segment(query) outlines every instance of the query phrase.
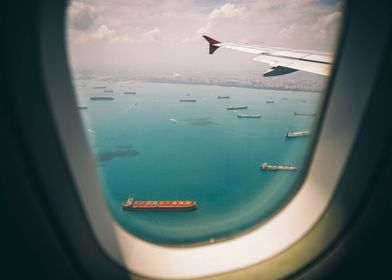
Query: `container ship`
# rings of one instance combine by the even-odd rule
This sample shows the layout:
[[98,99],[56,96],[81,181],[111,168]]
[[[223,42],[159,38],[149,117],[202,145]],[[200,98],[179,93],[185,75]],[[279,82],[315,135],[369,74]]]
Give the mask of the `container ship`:
[[316,114],[314,113],[299,113],[295,112],[294,115],[305,116],[316,116]]
[[271,165],[265,162],[260,167],[260,169],[268,171],[276,171],[280,170],[287,171],[295,171],[298,169],[294,166],[290,165]]
[[132,91],[125,91],[127,92],[123,92],[123,94],[136,94],[136,92]]
[[114,98],[109,96],[92,96],[91,95],[90,100],[114,100]]
[[137,211],[145,210],[154,211],[185,211],[192,210],[196,209],[196,201],[136,201],[132,198],[129,198],[121,203],[122,208],[126,210]]
[[225,109],[230,110],[236,110],[243,109],[247,109],[247,106],[230,106]]
[[183,102],[196,102],[196,99],[190,98],[182,98],[178,101]]
[[240,114],[236,116],[239,118],[261,118],[261,115],[259,114]]
[[217,99],[228,99],[231,97],[229,96],[217,96]]
[[309,131],[300,131],[296,132],[288,132],[286,135],[286,137],[291,138],[298,137],[307,136],[311,136],[311,132]]

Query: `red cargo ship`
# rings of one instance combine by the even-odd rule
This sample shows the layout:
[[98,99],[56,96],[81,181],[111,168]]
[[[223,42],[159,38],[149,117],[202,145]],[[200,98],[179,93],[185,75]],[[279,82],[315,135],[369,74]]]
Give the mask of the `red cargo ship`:
[[134,211],[141,210],[151,210],[160,211],[164,210],[173,211],[179,211],[194,210],[196,207],[196,202],[194,201],[136,201],[132,198],[128,198],[128,200],[122,202],[121,205],[125,210],[130,210]]

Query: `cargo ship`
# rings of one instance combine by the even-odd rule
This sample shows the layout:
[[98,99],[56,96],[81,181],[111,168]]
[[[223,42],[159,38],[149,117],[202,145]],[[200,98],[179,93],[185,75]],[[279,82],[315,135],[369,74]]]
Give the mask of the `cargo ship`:
[[77,107],[78,109],[82,109],[86,110],[87,109],[87,105],[78,105]]
[[299,113],[295,112],[294,115],[305,116],[316,116],[316,114],[314,113]]
[[143,210],[156,211],[187,211],[196,209],[196,201],[136,201],[132,198],[129,197],[127,200],[122,202],[121,205],[124,210],[139,211]]
[[123,92],[123,94],[136,94],[136,92],[132,91],[126,91],[128,92]]
[[217,96],[217,99],[228,99],[231,97],[229,96]]
[[236,110],[243,109],[247,109],[247,106],[230,106],[225,109],[230,110]]
[[259,114],[240,114],[236,116],[239,118],[261,118],[261,115]]
[[266,101],[266,103],[275,103],[275,101]]
[[105,86],[94,86],[93,89],[104,89],[107,87]]
[[271,165],[265,162],[266,163],[261,164],[260,169],[268,171],[276,171],[280,170],[287,171],[295,171],[298,169],[294,166],[290,165]]
[[90,100],[114,100],[114,98],[110,96],[92,96],[91,95]]
[[190,98],[182,98],[178,101],[183,102],[196,102],[196,99]]
[[112,93],[114,91],[112,90],[104,90],[104,92],[108,93]]
[[290,138],[297,137],[307,136],[311,136],[311,132],[306,130],[306,131],[290,132],[289,131],[286,135],[286,137]]

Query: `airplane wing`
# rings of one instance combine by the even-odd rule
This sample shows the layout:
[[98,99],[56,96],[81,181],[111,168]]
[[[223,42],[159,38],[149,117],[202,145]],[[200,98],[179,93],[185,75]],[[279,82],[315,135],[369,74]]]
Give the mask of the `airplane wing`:
[[332,56],[328,54],[309,51],[296,50],[280,48],[272,48],[230,43],[223,43],[207,36],[202,36],[209,42],[209,54],[213,54],[218,48],[224,48],[258,55],[253,60],[269,64],[272,67],[263,74],[264,77],[281,75],[291,73],[299,70],[327,76],[329,74],[333,60]]

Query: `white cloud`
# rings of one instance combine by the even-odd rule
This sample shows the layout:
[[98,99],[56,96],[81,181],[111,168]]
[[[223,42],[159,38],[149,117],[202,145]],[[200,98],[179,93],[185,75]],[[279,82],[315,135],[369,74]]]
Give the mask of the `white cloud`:
[[146,32],[142,35],[142,40],[147,41],[157,41],[160,37],[160,35],[161,31],[159,27],[154,27],[154,28]]
[[86,4],[82,2],[77,1],[73,1],[70,6],[68,11],[69,21],[71,27],[78,30],[85,31],[89,30],[93,25],[97,17],[97,14],[95,8],[91,5]]
[[207,35],[213,32],[215,26],[219,23],[225,25],[224,21],[227,20],[235,21],[235,17],[238,20],[246,16],[246,7],[233,4],[227,3],[217,8],[214,8],[209,14],[207,19],[204,25],[200,27],[196,30],[196,34],[191,37],[187,37],[181,40],[182,43],[191,43],[201,39],[201,35]]
[[91,37],[98,40],[108,40],[112,39],[115,35],[115,31],[114,30],[109,28],[105,25],[101,25],[92,35]]
[[119,43],[117,44],[124,43],[135,43],[133,44],[141,43],[154,42],[158,41],[162,39],[160,27],[154,27],[153,29],[143,32],[142,32],[140,27],[134,28],[139,32],[132,37],[126,34],[123,34],[114,29],[109,27],[105,24],[99,26],[96,30],[89,33],[80,33],[73,36],[77,37],[74,39],[75,43],[82,44],[86,42],[96,42]]
[[285,41],[305,40],[309,41],[308,44],[312,41],[324,41],[325,39],[332,38],[335,36],[338,25],[340,21],[341,15],[341,11],[334,11],[319,18],[312,23],[301,23],[296,22],[280,30],[279,34],[279,38]]
[[315,25],[316,26],[322,31],[324,32],[333,25],[337,23],[340,19],[341,17],[341,13],[340,11],[336,11],[321,17]]
[[303,49],[323,51],[333,50],[341,13],[337,5],[327,5],[315,0],[228,0],[228,3],[219,4],[215,1],[196,1],[174,0],[146,1],[112,0],[76,0],[69,10],[69,17],[75,19],[77,14],[90,16],[79,16],[87,22],[82,21],[81,28],[75,28],[75,21],[68,20],[68,40],[72,56],[83,65],[94,65],[108,63],[119,63],[133,67],[139,65],[145,69],[170,68],[169,73],[176,73],[180,71],[173,65],[182,65],[187,69],[195,68],[202,69],[200,65],[212,63],[209,67],[223,68],[234,61],[244,67],[261,69],[262,65],[251,60],[252,56],[234,52],[227,56],[219,54],[209,57],[207,44],[201,35],[207,35],[225,42],[246,42],[250,44]]
[[218,8],[213,9],[209,16],[209,20],[213,20],[220,17],[235,17],[244,15],[245,7],[237,7],[236,5],[229,3],[227,3]]
[[207,35],[211,32],[213,25],[211,22],[206,22],[208,23],[198,29],[197,32],[197,34],[196,38],[197,38],[201,37],[198,35]]
[[130,37],[126,35],[118,34],[115,29],[110,28],[105,23],[94,30],[87,32],[71,32],[69,37],[72,37],[73,44],[78,45],[82,45],[86,43],[102,42],[103,43],[130,43],[134,41]]

